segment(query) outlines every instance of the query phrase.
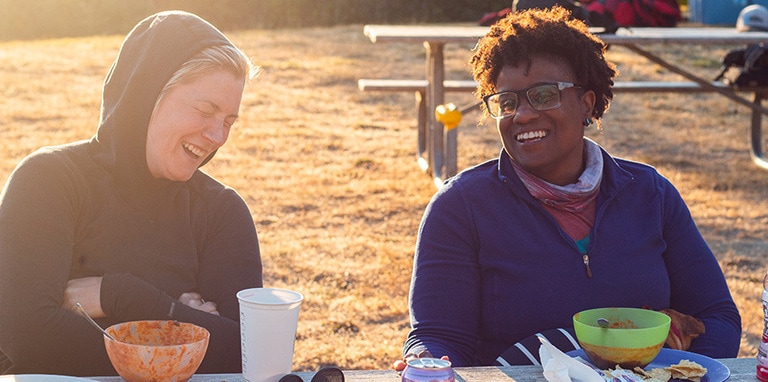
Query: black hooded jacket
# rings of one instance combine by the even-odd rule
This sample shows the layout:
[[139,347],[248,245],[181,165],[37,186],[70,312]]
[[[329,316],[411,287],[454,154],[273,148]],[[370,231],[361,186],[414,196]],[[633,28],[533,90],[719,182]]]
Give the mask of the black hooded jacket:
[[[98,321],[104,326],[126,321],[149,319],[172,319],[199,324],[211,332],[208,352],[198,372],[239,372],[241,366],[237,290],[262,286],[261,265],[257,234],[249,209],[238,193],[199,170],[186,182],[157,179],[150,174],[145,157],[147,127],[157,96],[170,77],[189,57],[207,46],[232,44],[219,30],[193,14],[173,11],[156,14],[140,22],[126,38],[104,84],[100,123],[96,135],[90,140],[39,149],[20,162],[0,195],[0,349],[13,365],[6,373],[44,373],[86,376],[115,374],[106,353],[101,334],[75,313],[61,308],[67,280],[91,276],[103,276],[101,287],[101,307],[108,317]],[[184,292],[196,292],[218,305],[219,317],[174,302]]]

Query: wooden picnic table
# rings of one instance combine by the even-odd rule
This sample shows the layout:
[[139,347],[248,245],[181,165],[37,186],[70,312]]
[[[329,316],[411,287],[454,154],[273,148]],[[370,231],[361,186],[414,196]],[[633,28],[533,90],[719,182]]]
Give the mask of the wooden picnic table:
[[[671,44],[696,45],[706,46],[715,44],[741,46],[768,41],[768,32],[738,32],[735,28],[715,27],[676,27],[672,28],[621,28],[614,34],[597,34],[606,44],[623,46],[672,72],[682,76],[687,82],[643,81],[626,82],[617,81],[614,90],[618,92],[714,92],[751,109],[752,113],[750,134],[752,159],[759,167],[768,170],[768,162],[762,148],[761,120],[763,114],[768,114],[768,110],[762,106],[762,100],[768,95],[768,88],[744,88],[736,90],[721,83],[714,83],[677,63],[665,59],[647,49],[646,45]],[[488,31],[488,27],[440,25],[365,25],[364,34],[374,43],[422,43],[426,50],[426,89],[423,102],[426,108],[426,122],[424,127],[426,136],[426,167],[431,170],[435,183],[439,186],[445,178],[456,174],[456,129],[445,132],[444,126],[435,119],[434,109],[445,102],[445,89],[444,46],[450,43],[474,44]],[[753,100],[742,97],[738,92],[748,92],[754,94]],[[365,80],[360,80],[362,89]]]
[[[519,382],[547,382],[543,375],[543,370],[541,366],[504,366],[502,367],[460,367],[454,369],[457,382],[471,382],[475,381],[492,382],[514,381]],[[717,360],[729,368],[730,372],[728,382],[760,382],[756,377],[756,358],[730,358]],[[345,370],[344,374],[346,382],[396,382],[401,380],[399,374],[393,370]],[[196,374],[188,381],[193,382],[238,382],[243,381],[242,374]],[[119,377],[98,377],[93,379],[105,382],[117,382],[124,381]],[[296,372],[305,381],[310,381],[314,372]],[[705,376],[701,382],[724,382],[722,381],[709,381]]]

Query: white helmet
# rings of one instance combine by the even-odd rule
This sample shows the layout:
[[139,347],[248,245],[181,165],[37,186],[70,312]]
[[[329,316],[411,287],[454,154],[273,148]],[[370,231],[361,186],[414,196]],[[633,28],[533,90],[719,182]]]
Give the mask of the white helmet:
[[760,4],[754,4],[746,7],[741,10],[738,16],[736,27],[737,31],[768,31],[768,9]]

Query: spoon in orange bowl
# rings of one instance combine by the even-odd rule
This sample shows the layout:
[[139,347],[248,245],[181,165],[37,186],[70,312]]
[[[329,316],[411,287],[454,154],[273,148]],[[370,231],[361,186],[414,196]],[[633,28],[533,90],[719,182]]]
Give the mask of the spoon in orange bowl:
[[102,332],[105,336],[111,340],[115,341],[115,338],[113,337],[104,330],[99,324],[95,322],[85,310],[79,302],[76,305],[80,312],[82,316],[86,318],[92,325]]

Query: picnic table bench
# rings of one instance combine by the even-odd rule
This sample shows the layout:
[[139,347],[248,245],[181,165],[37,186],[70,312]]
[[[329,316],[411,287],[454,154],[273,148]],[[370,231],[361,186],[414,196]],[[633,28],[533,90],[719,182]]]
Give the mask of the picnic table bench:
[[[474,43],[487,32],[488,27],[460,26],[447,26],[365,25],[364,34],[374,43],[387,42],[422,43],[426,50],[426,79],[358,79],[358,86],[361,91],[414,91],[417,108],[417,130],[418,134],[417,157],[420,167],[432,174],[435,184],[439,187],[445,178],[455,175],[457,171],[456,129],[447,130],[436,119],[433,110],[444,102],[446,92],[473,92],[476,88],[476,82],[469,80],[445,80],[443,51],[447,43]],[[639,45],[670,44],[707,45],[715,44],[730,45],[743,45],[768,41],[768,32],[739,32],[732,28],[621,28],[614,34],[597,34],[606,44],[623,46],[670,71],[683,77],[686,81],[615,81],[614,90],[619,93],[638,93],[661,92],[683,93],[706,92],[716,93],[751,109],[752,114],[750,132],[751,149],[750,154],[754,163],[760,168],[768,170],[768,161],[762,147],[762,116],[768,112],[761,102],[768,96],[768,87],[744,87],[736,89],[721,82],[714,82],[694,73],[690,70],[660,57]],[[753,93],[752,100],[746,98],[738,93]]]

